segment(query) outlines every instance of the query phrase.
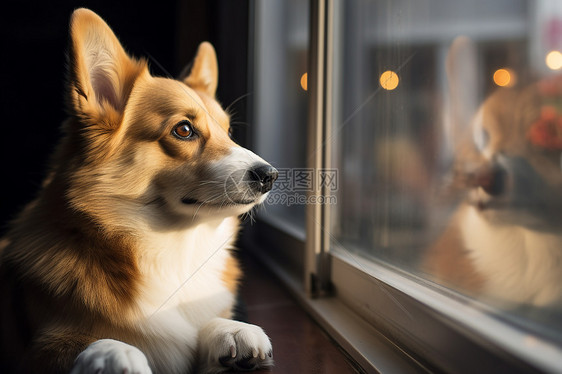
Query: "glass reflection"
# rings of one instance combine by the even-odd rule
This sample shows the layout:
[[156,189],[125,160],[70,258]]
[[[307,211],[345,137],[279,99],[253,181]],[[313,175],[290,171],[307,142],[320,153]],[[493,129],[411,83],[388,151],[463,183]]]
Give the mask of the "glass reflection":
[[[555,1],[386,1],[374,2],[355,0],[340,3],[342,42],[336,58],[341,89],[336,95],[335,132],[338,143],[335,162],[340,172],[340,185],[333,223],[337,245],[395,266],[509,312],[508,316],[519,316],[518,321],[562,341],[562,140],[562,72],[552,51],[560,53],[562,44],[562,3]],[[397,85],[388,90],[389,77],[382,82],[384,72],[395,73]]]

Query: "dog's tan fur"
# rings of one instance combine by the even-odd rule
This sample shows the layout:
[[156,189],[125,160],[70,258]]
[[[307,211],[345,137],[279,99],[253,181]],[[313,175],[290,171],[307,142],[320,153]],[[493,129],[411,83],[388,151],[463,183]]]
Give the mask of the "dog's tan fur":
[[[204,208],[188,215],[170,202],[180,198],[194,178],[204,179],[210,164],[227,156],[236,146],[228,136],[229,118],[215,99],[217,84],[217,63],[213,47],[206,42],[200,46],[191,71],[179,81],[151,76],[145,60],[137,60],[127,55],[109,27],[91,11],[79,9],[72,15],[68,104],[70,117],[64,124],[64,136],[51,162],[50,171],[38,196],[16,219],[0,246],[1,308],[2,337],[0,341],[0,361],[10,369],[25,372],[68,372],[78,354],[98,339],[109,338],[126,342],[139,348],[147,354],[149,363],[163,372],[175,372],[192,368],[197,343],[164,345],[149,323],[158,305],[168,307],[164,288],[151,288],[150,282],[167,271],[165,265],[170,263],[171,269],[186,256],[182,248],[162,252],[160,245],[181,243],[180,236],[192,238],[193,243],[202,243],[213,230],[227,238],[219,247],[223,260],[212,259],[222,271],[215,289],[222,291],[220,281],[231,295],[217,305],[216,315],[230,318],[233,299],[241,274],[236,259],[226,252],[231,246],[238,228],[235,216],[252,207],[224,206],[225,216]],[[197,130],[198,137],[190,142],[179,141],[170,135],[175,125],[187,117]],[[177,357],[184,348],[187,359],[172,357],[179,362],[174,366],[168,350],[177,350]],[[182,290],[181,300],[189,300],[189,290]],[[172,302],[172,308],[184,308],[182,302]],[[198,216],[203,216],[209,224],[202,225]],[[190,189],[199,194],[198,186]]]

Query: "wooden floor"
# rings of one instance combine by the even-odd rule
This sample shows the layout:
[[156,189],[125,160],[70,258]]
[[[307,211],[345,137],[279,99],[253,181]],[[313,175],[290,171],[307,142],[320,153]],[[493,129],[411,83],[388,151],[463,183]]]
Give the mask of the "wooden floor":
[[256,260],[248,255],[241,255],[241,259],[244,270],[244,279],[241,289],[241,297],[246,309],[248,322],[261,326],[272,340],[275,365],[270,371],[259,371],[254,373],[301,374],[299,373],[338,374],[357,373],[337,346],[324,332],[303,310],[290,295],[286,289]]

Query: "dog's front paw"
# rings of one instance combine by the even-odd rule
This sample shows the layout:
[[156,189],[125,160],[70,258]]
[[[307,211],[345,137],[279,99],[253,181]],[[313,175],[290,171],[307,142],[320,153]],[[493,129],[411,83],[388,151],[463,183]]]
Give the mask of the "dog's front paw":
[[91,344],[82,352],[76,358],[71,374],[87,374],[91,373],[100,374],[152,374],[145,355],[140,350],[135,347],[122,342],[110,339],[102,339]]
[[273,366],[272,351],[272,347],[269,338],[261,328],[255,325],[220,318],[216,318],[206,325],[199,333],[199,350],[201,362],[201,372],[207,374],[223,372],[232,369],[240,371],[248,371]]

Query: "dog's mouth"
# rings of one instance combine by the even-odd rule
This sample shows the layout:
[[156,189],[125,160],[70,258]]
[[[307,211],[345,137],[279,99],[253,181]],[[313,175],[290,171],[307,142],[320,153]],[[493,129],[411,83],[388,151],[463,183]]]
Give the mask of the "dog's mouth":
[[189,205],[200,204],[200,202],[196,199],[191,198],[187,197],[185,197],[181,200],[183,204]]
[[484,210],[488,208],[489,208],[490,202],[492,201],[493,197],[487,193],[480,187],[477,188],[471,191],[471,200],[473,204],[474,205],[480,210]]
[[469,202],[480,211],[497,210],[505,209],[507,204],[505,200],[498,196],[494,196],[490,194],[481,187],[477,187],[470,191],[469,198]]
[[219,208],[237,206],[244,206],[253,205],[261,203],[272,188],[274,183],[278,176],[278,171],[269,164],[258,163],[249,169],[237,169],[227,175],[222,183],[222,191],[218,191],[215,185],[214,190],[191,190],[189,195],[182,197],[181,202],[185,205],[191,205],[215,207]]
[[257,201],[252,199],[244,200],[236,200],[228,199],[225,201],[219,203],[215,202],[207,202],[188,197],[184,197],[181,201],[184,205],[197,205],[214,206],[218,206],[225,207],[223,206],[242,205],[247,205],[256,203]]

